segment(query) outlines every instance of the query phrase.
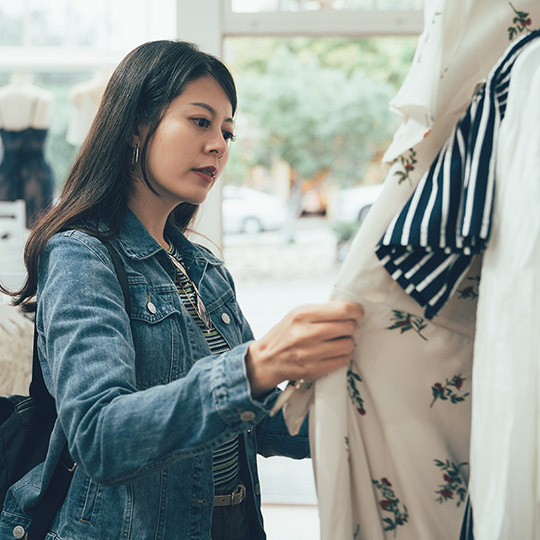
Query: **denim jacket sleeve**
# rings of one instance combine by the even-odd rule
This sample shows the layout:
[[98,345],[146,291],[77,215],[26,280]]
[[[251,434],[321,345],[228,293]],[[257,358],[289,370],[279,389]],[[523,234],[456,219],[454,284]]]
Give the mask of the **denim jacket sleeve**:
[[[302,459],[310,457],[309,434],[309,416],[305,419],[297,436],[291,436],[285,423],[281,409],[275,416],[266,416],[257,425],[255,430],[257,441],[257,452],[265,457],[278,456],[284,456],[296,459]],[[242,314],[242,333],[243,341],[247,342],[253,339],[253,335],[249,324]],[[224,266],[220,269],[234,291],[235,287],[232,277]],[[267,400],[272,407],[279,394],[279,391],[273,393]]]
[[66,437],[71,455],[89,476],[103,484],[121,483],[183,458],[191,457],[214,448],[240,433],[256,426],[265,418],[275,398],[274,392],[262,402],[250,399],[244,359],[249,343],[244,343],[223,354],[198,360],[183,378],[142,390],[136,389],[135,356],[129,318],[124,307],[122,292],[106,249],[97,239],[78,233],[61,233],[52,238],[40,259],[37,315],[39,354],[46,383],[56,402],[59,422]]

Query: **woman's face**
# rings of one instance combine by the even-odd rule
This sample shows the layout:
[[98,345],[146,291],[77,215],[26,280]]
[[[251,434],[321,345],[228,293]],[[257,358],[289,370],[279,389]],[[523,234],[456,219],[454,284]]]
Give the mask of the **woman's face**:
[[[181,202],[187,202],[198,205],[203,202],[228,161],[229,153],[228,144],[233,135],[232,105],[219,83],[212,76],[206,76],[187,83],[183,92],[172,101],[159,125],[149,141],[146,164],[147,178],[160,197],[160,202],[174,207]],[[145,133],[143,125],[131,143],[141,147]],[[138,196],[155,197],[151,190],[137,189]]]

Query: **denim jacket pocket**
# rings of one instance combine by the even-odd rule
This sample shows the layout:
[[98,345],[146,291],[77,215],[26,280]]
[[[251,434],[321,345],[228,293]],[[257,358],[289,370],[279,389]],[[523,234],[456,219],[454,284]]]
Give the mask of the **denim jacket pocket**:
[[82,509],[80,517],[80,521],[88,523],[92,523],[92,517],[94,512],[97,508],[99,500],[100,489],[100,485],[93,481],[87,477],[86,480],[86,484],[85,495]]
[[236,298],[234,291],[228,286],[220,294],[216,291],[213,293],[214,297],[213,301],[207,304],[208,312],[213,322],[226,340],[231,348],[242,343],[242,331],[243,319]]
[[[130,284],[131,316],[131,326],[136,354],[135,364],[136,374],[136,384],[139,389],[145,389],[156,385],[165,384],[184,375],[189,368],[184,337],[186,334],[180,304],[180,300],[176,291],[166,288],[153,288],[145,283]],[[152,357],[152,362],[147,361]]]

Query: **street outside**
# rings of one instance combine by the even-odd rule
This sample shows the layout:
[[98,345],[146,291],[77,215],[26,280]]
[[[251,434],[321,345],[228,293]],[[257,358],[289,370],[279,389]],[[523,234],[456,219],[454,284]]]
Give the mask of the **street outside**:
[[[261,337],[288,312],[301,305],[325,302],[329,298],[338,267],[336,260],[336,238],[326,219],[317,217],[303,217],[294,223],[294,243],[287,243],[281,232],[269,232],[251,235],[241,234],[224,236],[224,259],[235,280],[238,300],[257,338]],[[316,494],[311,460],[295,461],[287,457],[259,458],[259,467],[265,524],[269,540],[318,540],[320,536]]]

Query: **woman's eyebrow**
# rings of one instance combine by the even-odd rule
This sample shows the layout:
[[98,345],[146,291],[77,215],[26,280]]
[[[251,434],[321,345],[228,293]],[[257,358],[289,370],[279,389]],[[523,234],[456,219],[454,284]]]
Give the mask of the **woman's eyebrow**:
[[[207,110],[215,117],[216,113],[215,109],[211,106],[203,102],[193,102],[189,104],[191,105],[198,106],[203,108]],[[233,122],[233,118],[227,118],[223,121],[226,122]]]

